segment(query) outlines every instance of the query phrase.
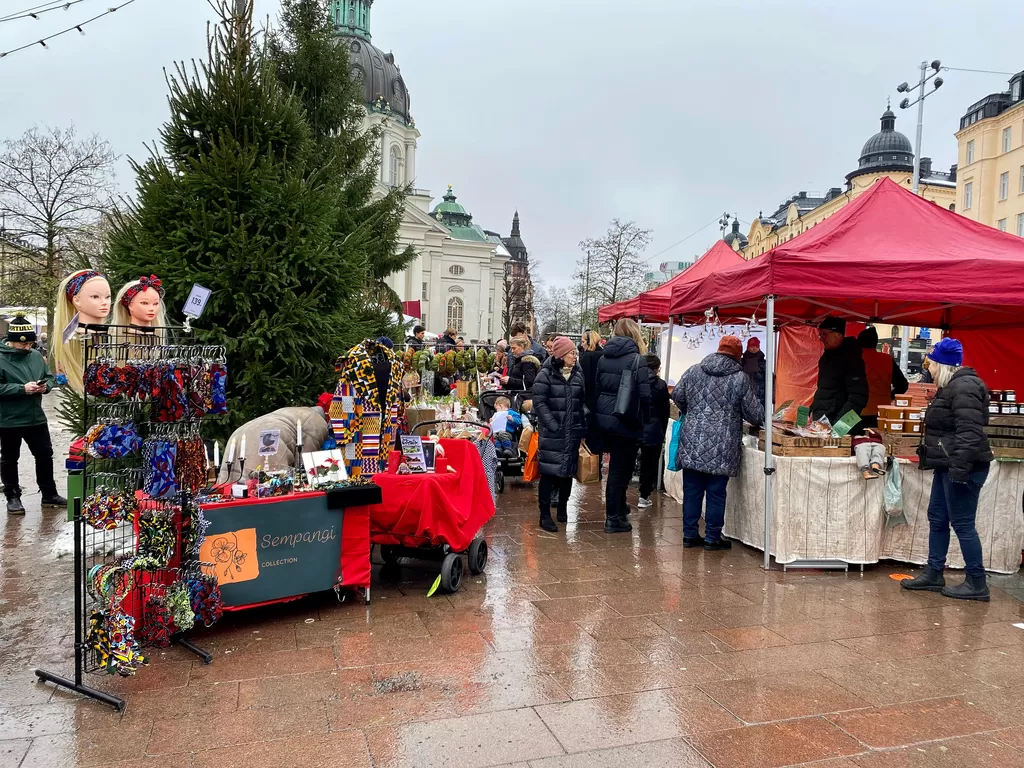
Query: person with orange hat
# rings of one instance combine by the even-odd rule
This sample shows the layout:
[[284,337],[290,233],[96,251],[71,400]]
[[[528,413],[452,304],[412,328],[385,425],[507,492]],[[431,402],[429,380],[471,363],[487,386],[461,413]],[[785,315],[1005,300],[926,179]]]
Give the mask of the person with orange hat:
[[[674,389],[673,399],[685,420],[680,437],[676,463],[683,470],[683,548],[702,546],[709,552],[731,549],[731,541],[722,538],[728,479],[737,474],[740,466],[742,426],[744,420],[760,427],[764,420],[764,405],[758,398],[755,383],[744,371],[741,361],[743,354],[742,344],[736,336],[726,336],[721,339],[717,352],[708,356],[699,364],[688,369]],[[703,507],[705,521],[705,536],[700,537],[699,524]]]

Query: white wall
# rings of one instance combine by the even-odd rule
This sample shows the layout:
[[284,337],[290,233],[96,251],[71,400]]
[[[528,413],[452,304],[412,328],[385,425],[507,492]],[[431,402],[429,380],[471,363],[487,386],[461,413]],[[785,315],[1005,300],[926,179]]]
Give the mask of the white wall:
[[[665,361],[667,357],[668,331],[667,327],[660,335],[660,355],[662,362],[662,376],[669,385],[674,385],[682,376],[689,367],[698,363],[708,355],[716,352],[721,338],[717,335],[711,339],[706,333],[704,339],[696,349],[690,349],[686,339],[687,334],[691,339],[698,337],[701,331],[700,327],[683,328],[678,326],[673,328],[672,351],[669,371],[665,369]],[[740,337],[745,352],[747,339],[740,336],[741,326],[725,326],[726,335],[732,334]],[[760,326],[752,335],[760,339],[762,352],[767,350],[765,329]]]

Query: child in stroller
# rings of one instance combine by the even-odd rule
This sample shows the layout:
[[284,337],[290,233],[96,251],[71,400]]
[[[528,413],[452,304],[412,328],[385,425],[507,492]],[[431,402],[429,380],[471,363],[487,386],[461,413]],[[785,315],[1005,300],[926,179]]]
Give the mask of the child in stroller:
[[496,475],[498,493],[504,492],[504,477],[522,477],[525,459],[519,450],[519,443],[526,417],[522,415],[520,399],[525,393],[497,390],[482,392],[479,401],[479,420],[488,422],[491,427],[491,437],[494,444],[498,462],[498,471]]

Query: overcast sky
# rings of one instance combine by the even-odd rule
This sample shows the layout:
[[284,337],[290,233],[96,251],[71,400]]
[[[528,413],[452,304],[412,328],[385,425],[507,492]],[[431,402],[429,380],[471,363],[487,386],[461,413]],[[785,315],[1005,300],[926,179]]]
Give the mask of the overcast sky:
[[[662,0],[375,0],[373,11],[373,43],[395,53],[410,92],[412,109],[421,133],[416,184],[440,196],[449,182],[479,225],[507,234],[514,209],[521,212],[523,236],[549,284],[568,282],[581,238],[602,234],[611,218],[633,219],[655,232],[648,255],[653,264],[703,253],[719,234],[714,224],[680,245],[658,254],[726,212],[739,214],[745,232],[758,210],[770,211],[797,190],[820,191],[842,185],[891,95],[899,129],[913,140],[916,115],[898,110],[897,83],[916,78],[919,61],[940,58],[945,66],[1014,72],[1024,69],[1024,15],[1015,1],[875,0],[704,2]],[[205,54],[206,20],[212,15],[205,0],[137,0],[132,4],[78,32],[0,59],[0,138],[16,136],[36,123],[77,126],[82,132],[99,132],[122,155],[143,156],[167,114],[163,67]],[[944,169],[956,160],[955,132],[962,112],[981,96],[1006,88],[1006,75],[944,72],[945,85],[926,105],[923,153]],[[68,10],[0,24],[0,52],[89,18],[119,0],[84,0]],[[0,0],[1,17],[43,0]],[[276,16],[278,0],[255,0],[258,17]],[[120,185],[129,191],[135,183],[123,158],[118,168]]]

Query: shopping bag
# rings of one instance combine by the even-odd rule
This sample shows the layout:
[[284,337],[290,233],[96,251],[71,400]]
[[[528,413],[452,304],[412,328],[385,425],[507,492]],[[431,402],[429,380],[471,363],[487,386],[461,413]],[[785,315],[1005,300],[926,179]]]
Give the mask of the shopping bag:
[[523,429],[519,443],[519,450],[524,453],[527,453],[529,449],[531,441],[535,433],[534,428],[528,424]]
[[523,471],[523,480],[526,482],[533,482],[539,478],[539,458],[538,454],[539,442],[539,436],[535,431],[531,436],[527,452],[527,456]]
[[581,484],[590,484],[600,481],[600,456],[591,452],[585,442],[581,442],[579,450],[577,471],[575,477],[576,481]]
[[904,513],[900,471],[898,461],[890,457],[887,464],[887,470],[883,495],[884,509],[886,517],[886,528],[890,528],[907,525],[908,521]]
[[680,419],[674,423],[668,448],[667,465],[667,470],[675,472],[681,469],[677,463],[678,449],[685,417],[681,415]]

